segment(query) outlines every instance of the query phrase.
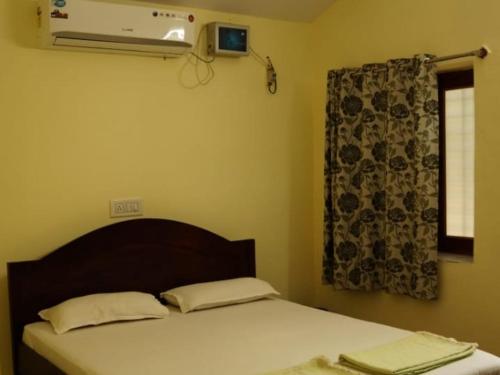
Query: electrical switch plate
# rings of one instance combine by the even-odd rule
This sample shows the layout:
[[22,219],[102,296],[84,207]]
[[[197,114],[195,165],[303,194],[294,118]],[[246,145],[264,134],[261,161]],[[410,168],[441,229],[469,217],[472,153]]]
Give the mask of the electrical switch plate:
[[116,199],[110,201],[110,218],[119,217],[124,217],[143,216],[143,198],[128,198],[126,199]]

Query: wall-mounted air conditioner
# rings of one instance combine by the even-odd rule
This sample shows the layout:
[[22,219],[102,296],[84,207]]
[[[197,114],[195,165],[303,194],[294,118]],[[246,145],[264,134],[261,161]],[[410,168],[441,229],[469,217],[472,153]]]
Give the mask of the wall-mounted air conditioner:
[[179,56],[191,51],[195,43],[195,16],[189,13],[169,10],[158,7],[128,5],[110,2],[91,0],[41,0],[39,10],[41,38],[42,46],[48,48],[73,49],[106,52],[130,53],[135,54],[161,56]]

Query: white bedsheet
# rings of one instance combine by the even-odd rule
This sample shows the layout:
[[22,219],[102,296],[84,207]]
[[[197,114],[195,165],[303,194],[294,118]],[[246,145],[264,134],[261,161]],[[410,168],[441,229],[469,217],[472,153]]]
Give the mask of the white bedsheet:
[[[73,375],[254,375],[268,371],[281,369],[302,363],[322,354],[336,360],[341,352],[349,352],[373,347],[409,335],[407,331],[318,310],[280,300],[264,300],[256,302],[189,313],[184,315],[175,310],[165,319],[110,324],[71,331],[63,335],[56,335],[48,323],[38,322],[25,327],[23,340],[26,344],[67,373]],[[500,375],[500,358],[478,350],[473,356],[430,372],[434,375]]]

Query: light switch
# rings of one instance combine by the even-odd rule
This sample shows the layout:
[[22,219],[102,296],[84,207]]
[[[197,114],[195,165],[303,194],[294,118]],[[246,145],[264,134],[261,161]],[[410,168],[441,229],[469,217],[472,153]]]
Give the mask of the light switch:
[[128,198],[126,199],[116,199],[110,201],[110,217],[114,218],[115,217],[124,217],[143,216],[143,198]]

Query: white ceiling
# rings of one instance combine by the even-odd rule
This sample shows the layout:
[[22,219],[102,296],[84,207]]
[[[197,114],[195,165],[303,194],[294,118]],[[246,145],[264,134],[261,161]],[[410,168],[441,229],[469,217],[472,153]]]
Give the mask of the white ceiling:
[[180,6],[200,8],[232,13],[236,13],[268,18],[292,21],[301,21],[305,22],[312,21],[331,5],[334,0],[154,0],[154,2]]

